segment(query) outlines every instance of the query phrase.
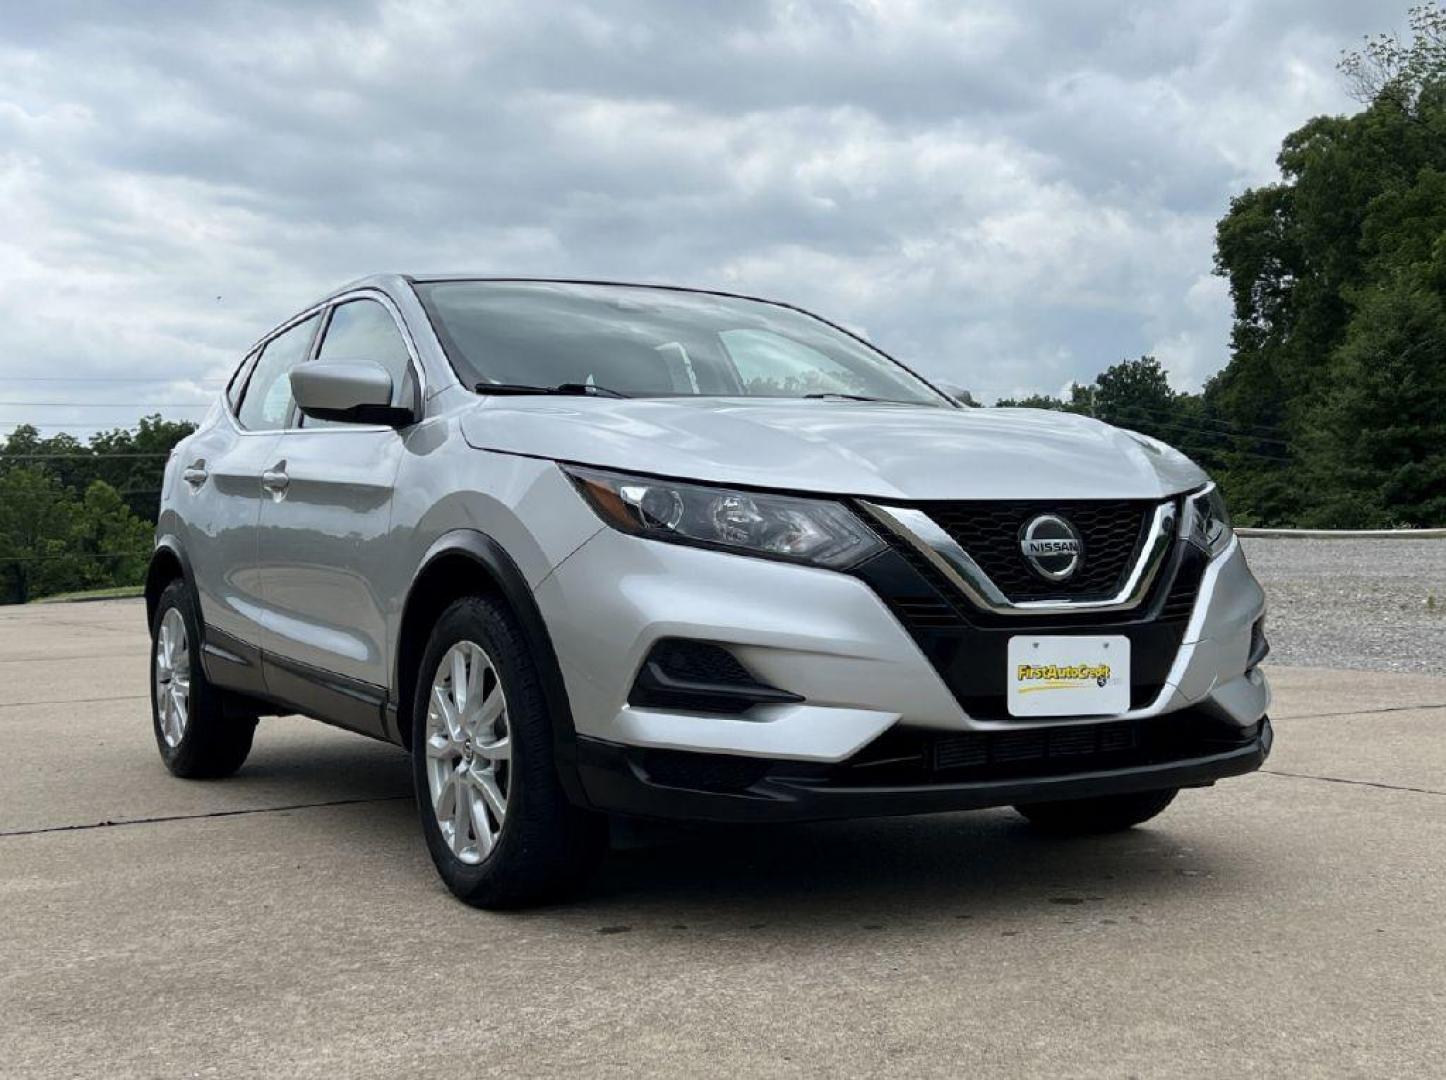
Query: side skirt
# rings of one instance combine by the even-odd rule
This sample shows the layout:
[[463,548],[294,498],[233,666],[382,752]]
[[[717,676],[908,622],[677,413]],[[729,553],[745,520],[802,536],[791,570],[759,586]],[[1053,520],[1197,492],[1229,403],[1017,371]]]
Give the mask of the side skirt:
[[207,625],[202,649],[207,677],[216,685],[253,701],[259,707],[245,712],[269,714],[294,712],[367,736],[389,742],[397,742],[395,724],[387,724],[387,697],[383,688],[271,654]]

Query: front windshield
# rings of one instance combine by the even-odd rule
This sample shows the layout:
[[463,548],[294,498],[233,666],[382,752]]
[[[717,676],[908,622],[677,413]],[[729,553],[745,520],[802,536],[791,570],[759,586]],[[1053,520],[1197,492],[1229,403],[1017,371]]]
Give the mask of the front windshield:
[[460,377],[469,385],[495,383],[545,387],[576,383],[632,396],[800,397],[842,395],[945,406],[948,400],[875,349],[815,318],[778,305],[726,296],[643,287],[519,281],[419,281],[415,287]]

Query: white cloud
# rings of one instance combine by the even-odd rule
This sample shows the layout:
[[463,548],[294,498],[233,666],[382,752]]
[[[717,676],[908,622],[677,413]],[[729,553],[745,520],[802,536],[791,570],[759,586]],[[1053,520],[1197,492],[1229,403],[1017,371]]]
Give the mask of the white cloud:
[[[1223,284],[1209,275],[1214,223],[1241,185],[1270,179],[1279,138],[1313,114],[1349,107],[1332,67],[1338,51],[1380,22],[1347,0],[1093,5],[783,0],[680,6],[656,0],[607,5],[517,3],[274,4],[29,5],[0,31],[0,377],[73,375],[45,392],[45,400],[126,401],[114,410],[35,408],[49,422],[129,422],[138,411],[129,401],[190,401],[270,325],[333,285],[377,269],[469,269],[592,275],[727,286],[799,302],[869,331],[883,348],[986,395],[1053,390],[1125,356],[1155,350],[1179,386],[1196,387],[1225,360],[1229,314]],[[32,385],[0,381],[0,400],[41,400]],[[127,389],[93,380],[135,375],[155,382]]]

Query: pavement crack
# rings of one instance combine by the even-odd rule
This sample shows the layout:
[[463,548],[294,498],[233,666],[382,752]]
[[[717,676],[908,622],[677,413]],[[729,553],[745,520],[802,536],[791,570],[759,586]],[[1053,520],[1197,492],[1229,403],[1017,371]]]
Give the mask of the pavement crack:
[[138,655],[134,650],[129,652],[112,654],[96,653],[87,654],[79,657],[49,655],[25,655],[0,657],[0,664],[26,664],[67,662],[71,663],[80,662],[90,663],[99,660],[110,660],[115,659],[135,661]]
[[102,697],[75,699],[57,699],[9,702],[0,702],[0,708],[18,708],[50,705],[57,706],[92,703],[106,703],[126,701],[138,701],[149,700],[149,695],[113,695]]
[[1272,769],[1261,769],[1260,772],[1275,776],[1315,780],[1325,782],[1334,783],[1440,796],[1446,796],[1446,791],[1370,781],[1292,772]]
[[1377,708],[1348,710],[1328,713],[1311,713],[1295,715],[1272,716],[1272,721],[1279,720],[1289,721],[1373,715],[1406,711],[1446,709],[1446,703],[1426,703],[1420,704],[1381,707]]
[[104,828],[263,814],[313,808],[322,808],[413,799],[412,793],[389,796],[362,797],[261,807],[214,811],[202,813],[166,815],[78,824],[39,827],[30,829],[0,830],[0,838],[25,836],[72,831],[84,831]]

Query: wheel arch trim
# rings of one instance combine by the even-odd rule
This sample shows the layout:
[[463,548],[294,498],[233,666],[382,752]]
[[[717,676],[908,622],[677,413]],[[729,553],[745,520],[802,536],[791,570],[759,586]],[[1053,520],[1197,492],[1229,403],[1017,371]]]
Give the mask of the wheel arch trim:
[[147,628],[153,623],[157,604],[166,585],[177,576],[173,571],[173,565],[180,570],[179,576],[195,598],[196,594],[194,575],[189,558],[180,542],[174,535],[166,534],[158,538],[147,568],[144,586]]
[[548,711],[556,771],[566,795],[576,805],[589,806],[577,773],[576,733],[569,699],[557,654],[537,601],[516,561],[497,540],[480,530],[462,527],[442,534],[427,549],[409,583],[394,646],[392,689],[387,708],[396,739],[403,742],[402,711],[411,707],[416,675],[407,671],[407,660],[420,655],[425,642],[414,639],[425,629],[414,622],[425,604],[415,603],[432,568],[444,559],[465,558],[474,564],[518,620],[527,645],[538,667],[541,684]]

